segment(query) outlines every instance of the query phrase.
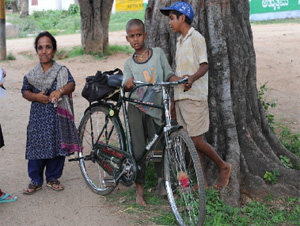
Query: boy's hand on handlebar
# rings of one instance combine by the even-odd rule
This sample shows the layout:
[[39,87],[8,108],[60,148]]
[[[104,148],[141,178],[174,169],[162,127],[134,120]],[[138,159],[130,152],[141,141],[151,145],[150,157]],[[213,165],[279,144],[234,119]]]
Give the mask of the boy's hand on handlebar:
[[134,78],[129,78],[126,82],[124,86],[125,90],[125,91],[129,91],[133,89],[135,86],[134,82]]
[[194,77],[190,75],[185,75],[181,77],[187,77],[188,79],[188,83],[184,84],[182,84],[185,92],[186,91],[187,91],[191,88],[194,81]]

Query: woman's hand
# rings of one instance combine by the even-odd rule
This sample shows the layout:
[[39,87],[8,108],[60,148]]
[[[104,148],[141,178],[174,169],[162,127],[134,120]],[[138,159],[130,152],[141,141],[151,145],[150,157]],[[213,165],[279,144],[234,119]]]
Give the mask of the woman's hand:
[[6,77],[6,73],[4,69],[1,68],[3,73],[2,72],[2,77],[5,78]]
[[49,96],[49,100],[53,102],[57,102],[61,97],[62,96],[62,92],[59,90],[54,90]]
[[[0,68],[2,69],[2,74],[0,78],[2,77],[5,78],[6,76],[6,71],[5,73],[4,69]],[[0,83],[0,87],[3,87],[3,83],[1,81]]]
[[50,102],[49,97],[45,95],[45,91],[42,91],[36,94],[36,101],[38,101],[38,102],[46,104]]

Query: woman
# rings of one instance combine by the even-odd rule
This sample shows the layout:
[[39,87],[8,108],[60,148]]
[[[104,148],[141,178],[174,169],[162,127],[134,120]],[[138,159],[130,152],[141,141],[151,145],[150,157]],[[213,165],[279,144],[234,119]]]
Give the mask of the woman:
[[[0,188],[0,203],[2,203],[13,202],[17,200],[17,196],[12,196],[9,194],[2,192]],[[1,127],[1,123],[0,126],[0,147],[1,149],[4,145],[4,143]],[[1,78],[3,78],[7,75],[6,74],[4,70],[0,68],[0,77]],[[3,84],[0,79],[0,89],[0,91],[3,87],[4,89]]]
[[63,172],[64,161],[66,156],[75,151],[81,151],[81,146],[76,128],[74,122],[72,98],[71,94],[75,88],[75,82],[68,69],[64,66],[57,63],[53,60],[55,54],[57,50],[56,39],[48,32],[46,31],[41,33],[36,37],[34,45],[40,61],[29,73],[24,76],[22,92],[24,98],[32,102],[27,130],[26,159],[28,159],[28,174],[31,179],[29,186],[24,190],[23,194],[32,194],[41,189],[43,182],[43,172],[45,167],[46,186],[56,191],[60,191],[64,189],[59,180]]

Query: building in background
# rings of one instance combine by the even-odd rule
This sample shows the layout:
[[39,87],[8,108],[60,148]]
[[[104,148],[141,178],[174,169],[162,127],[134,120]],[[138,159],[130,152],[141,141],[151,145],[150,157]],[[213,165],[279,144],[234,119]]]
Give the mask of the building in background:
[[34,11],[53,10],[68,10],[70,4],[78,4],[78,0],[29,0],[29,14],[31,15]]

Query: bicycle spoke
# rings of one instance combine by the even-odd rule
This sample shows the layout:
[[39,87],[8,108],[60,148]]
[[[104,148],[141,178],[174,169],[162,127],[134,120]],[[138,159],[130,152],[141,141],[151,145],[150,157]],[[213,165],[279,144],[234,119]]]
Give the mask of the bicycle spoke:
[[81,140],[82,140],[83,150],[81,154],[82,157],[91,156],[87,158],[80,159],[80,164],[81,170],[86,181],[90,188],[95,192],[104,195],[108,194],[114,190],[114,185],[107,185],[107,180],[113,180],[113,175],[109,175],[105,170],[105,169],[101,167],[99,158],[97,154],[98,149],[95,145],[97,142],[104,143],[117,148],[120,149],[120,133],[115,125],[116,122],[111,117],[106,117],[109,110],[109,107],[99,105],[92,108],[86,114],[83,118],[79,127],[79,131]]
[[169,150],[167,150],[165,158],[165,176],[168,196],[172,209],[177,221],[181,225],[200,225],[203,223],[205,212],[205,200],[204,181],[203,181],[199,158],[194,147],[192,142],[186,133],[177,130],[176,132],[172,133],[170,138],[171,146]]

